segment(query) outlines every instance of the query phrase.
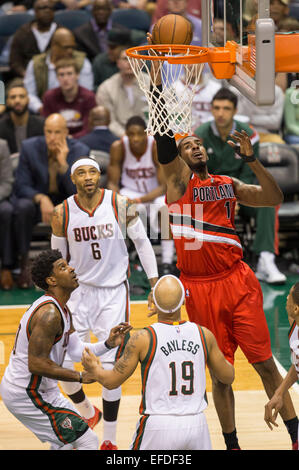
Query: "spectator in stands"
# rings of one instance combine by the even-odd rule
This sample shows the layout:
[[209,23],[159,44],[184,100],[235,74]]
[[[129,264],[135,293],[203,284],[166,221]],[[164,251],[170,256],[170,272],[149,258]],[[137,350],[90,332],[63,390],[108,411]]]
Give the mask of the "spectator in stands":
[[[202,45],[201,30],[201,20],[200,18],[189,13],[188,7],[191,2],[187,2],[187,0],[169,0],[166,2],[167,6],[166,11],[162,16],[173,13],[174,14],[178,14],[186,17],[192,23],[193,27],[193,38],[191,44],[193,45],[200,46]],[[156,20],[156,13],[155,16],[155,21],[153,21],[152,26],[156,22],[158,18]]]
[[[152,24],[156,23],[158,19],[159,19],[163,16],[169,13],[167,0],[156,0],[156,8],[152,18]],[[198,18],[201,18],[201,0],[188,0],[187,5],[187,10],[188,14],[190,14]]]
[[55,70],[56,62],[63,58],[73,58],[76,62],[80,71],[79,78],[79,84],[90,90],[93,90],[93,79],[91,63],[86,57],[85,53],[76,50],[76,44],[74,36],[72,32],[65,28],[58,28],[54,33],[52,37],[50,50],[47,53],[39,54],[33,57],[28,64],[24,80],[25,85],[29,94],[30,101],[29,108],[32,112],[39,113],[42,111],[42,100],[44,93],[48,90],[59,86]]
[[113,8],[110,0],[95,0],[92,7],[92,18],[86,23],[80,26],[73,31],[76,41],[79,50],[85,52],[89,60],[92,62],[96,55],[102,52],[107,52],[108,48],[108,40],[107,35],[112,26],[111,15]]
[[299,80],[297,83],[297,87],[288,88],[285,94],[284,117],[284,138],[287,144],[292,145],[299,144],[299,84]]
[[90,153],[94,155],[100,165],[101,171],[101,179],[100,181],[101,187],[106,187],[107,181],[107,170],[109,163],[109,154],[112,143],[119,139],[109,130],[110,118],[110,114],[109,110],[102,106],[97,106],[91,110],[89,114],[89,126],[90,132],[78,140],[89,147]]
[[44,52],[50,48],[50,40],[58,25],[54,22],[54,4],[49,0],[36,0],[34,7],[34,11],[35,15],[32,21],[21,26],[16,32],[13,37],[10,52],[10,66],[12,73],[16,76],[24,77],[25,75],[27,65],[33,56]]
[[13,230],[12,232],[13,214],[13,207],[10,201],[13,185],[13,171],[8,146],[6,141],[0,138],[0,258],[1,262],[0,283],[1,288],[5,290],[10,290],[13,286],[13,279],[11,271],[14,263]]
[[8,144],[10,154],[15,154],[20,152],[21,144],[24,139],[40,135],[43,135],[44,120],[41,117],[30,114],[28,109],[29,99],[27,91],[21,78],[14,78],[6,89],[6,103],[7,111],[0,120],[0,138],[5,139]]
[[270,16],[273,20],[275,24],[276,30],[279,31],[280,27],[280,23],[288,17],[289,17],[289,0],[270,0]]
[[223,46],[225,45],[225,41],[232,40],[237,40],[237,35],[236,26],[234,29],[233,24],[233,23],[226,20],[226,36],[225,38],[224,19],[222,18],[214,18],[213,25],[213,30],[211,33],[212,44],[219,46]]
[[48,116],[55,113],[60,113],[66,120],[69,133],[73,138],[78,138],[86,134],[88,130],[88,118],[90,110],[96,106],[95,96],[94,92],[79,85],[79,71],[78,66],[74,59],[61,59],[56,64],[56,74],[60,86],[56,88],[49,90],[44,94],[43,101],[43,109],[42,113],[44,117]]
[[3,13],[7,14],[18,13],[22,13],[27,12],[27,11],[32,9],[33,7],[34,0],[14,0],[9,2],[3,1],[1,3],[1,8],[3,12]]
[[[96,93],[96,98],[97,104],[103,105],[110,111],[111,119],[109,128],[116,136],[120,137],[124,136],[126,123],[130,117],[137,115],[141,117],[145,116],[148,110],[146,98],[139,86],[128,60],[125,49],[120,54],[117,64],[119,72],[103,82],[99,87]],[[144,81],[148,80],[149,87],[149,78],[145,75]]]
[[[222,174],[237,178],[243,182],[251,184],[254,183],[254,175],[248,164],[243,161],[234,151],[227,141],[235,130],[240,131],[244,129],[250,138],[256,158],[258,158],[259,146],[259,137],[255,129],[244,123],[234,120],[237,109],[238,97],[229,88],[222,88],[214,96],[212,102],[212,112],[214,120],[203,124],[194,133],[203,140],[203,144],[206,149],[209,158],[208,163],[208,169],[211,174]],[[275,263],[275,256],[278,252],[277,214],[278,208],[267,207],[251,208],[240,205],[239,214],[247,218],[254,217],[256,221],[256,232],[254,242],[251,248],[259,257],[256,274],[257,278],[270,284],[283,284],[286,280],[286,276],[279,271]]]
[[124,9],[134,9],[147,10],[147,4],[153,2],[149,2],[146,0],[112,0],[113,4],[115,8]]
[[[213,118],[211,110],[211,105],[212,99],[217,91],[221,88],[221,81],[214,79],[213,75],[209,72],[203,72],[200,80],[197,86],[192,103],[192,129],[195,130],[203,123],[208,121]],[[173,85],[177,95],[180,99],[186,92],[186,85],[183,76],[176,80]]]
[[[148,216],[150,224],[150,232],[152,238],[158,238],[159,226],[159,212],[164,211],[167,215],[167,208],[165,204],[165,199],[166,187],[162,169],[158,161],[156,143],[153,137],[146,134],[146,122],[139,116],[133,116],[127,120],[125,128],[126,133],[123,137],[112,144],[110,152],[110,163],[108,169],[108,188],[112,190],[116,191],[134,201],[140,214]],[[165,231],[161,240],[161,250],[162,264],[160,270],[160,275],[170,274],[172,270],[172,266],[174,254],[174,244],[172,239],[165,239]],[[167,223],[167,237],[169,225]]]
[[98,86],[114,74],[119,72],[119,69],[117,65],[117,61],[119,57],[121,51],[130,47],[131,43],[131,37],[130,30],[123,28],[124,29],[116,28],[112,28],[108,33],[107,39],[108,41],[108,51],[98,54],[95,58],[92,65],[93,66],[94,84],[95,90],[97,90]]
[[45,120],[44,135],[27,139],[23,143],[21,149],[19,163],[17,168],[14,189],[15,223],[18,236],[16,241],[18,250],[21,256],[20,262],[21,272],[18,283],[19,287],[26,288],[31,284],[28,266],[28,258],[33,226],[40,221],[49,224],[55,206],[74,193],[75,189],[70,177],[70,167],[76,159],[89,154],[89,148],[82,143],[68,137],[68,131],[65,119],[59,114],[52,114]]
[[285,143],[280,134],[282,130],[282,124],[284,105],[285,95],[281,88],[277,85],[275,85],[275,101],[273,105],[269,105],[257,106],[243,95],[234,87],[229,87],[238,97],[238,114],[240,115],[247,116],[250,124],[254,127],[259,134],[260,139],[260,143],[267,142]]

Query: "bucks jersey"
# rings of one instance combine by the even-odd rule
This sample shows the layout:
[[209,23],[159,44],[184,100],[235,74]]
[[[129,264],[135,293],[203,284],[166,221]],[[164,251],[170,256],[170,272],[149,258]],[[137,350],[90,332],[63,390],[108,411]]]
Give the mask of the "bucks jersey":
[[142,401],[140,407],[140,414],[151,415],[184,415],[197,414],[203,411],[207,405],[205,393],[206,383],[205,367],[207,358],[207,350],[204,335],[201,328],[194,323],[183,321],[176,324],[164,322],[156,323],[147,328],[151,338],[149,350],[144,360],[141,364],[142,384]]
[[295,321],[294,322],[289,332],[289,343],[291,351],[291,357],[292,363],[294,366],[296,370],[299,379],[299,330],[297,325]]
[[97,206],[90,212],[80,206],[77,195],[72,196],[63,202],[64,210],[64,229],[68,244],[69,256],[69,264],[74,267],[80,284],[85,284],[96,287],[114,287],[119,285],[126,280],[129,262],[127,249],[121,229],[118,223],[117,198],[117,193],[102,188],[101,198]]
[[146,194],[150,192],[158,186],[157,174],[157,170],[153,160],[152,152],[154,140],[153,136],[148,136],[147,141],[147,147],[145,153],[138,159],[131,151],[128,136],[123,136],[122,141],[124,152],[124,159],[122,167],[121,186],[132,190],[136,192]]
[[13,350],[10,356],[9,363],[4,374],[4,379],[13,385],[25,388],[31,388],[35,382],[39,384],[39,390],[43,392],[51,389],[57,387],[57,380],[52,379],[45,377],[39,377],[34,375],[29,371],[28,364],[28,349],[30,337],[32,332],[31,327],[34,316],[41,307],[47,304],[54,304],[60,312],[61,317],[62,331],[61,335],[57,336],[54,341],[49,357],[48,358],[60,366],[62,366],[67,349],[71,325],[71,321],[70,314],[66,306],[64,309],[54,297],[48,295],[44,295],[36,300],[25,313],[22,318],[17,331]]
[[243,257],[242,247],[234,225],[234,219],[236,200],[232,180],[229,176],[211,175],[203,182],[197,175],[193,174],[189,181],[185,194],[177,201],[168,205],[170,217],[170,224],[174,239],[177,255],[177,265],[182,274],[186,276],[209,276],[229,270],[233,265]]

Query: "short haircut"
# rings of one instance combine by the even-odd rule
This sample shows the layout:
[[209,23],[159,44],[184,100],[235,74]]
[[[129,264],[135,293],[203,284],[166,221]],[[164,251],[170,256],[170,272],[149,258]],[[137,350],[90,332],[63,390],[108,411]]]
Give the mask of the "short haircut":
[[56,72],[57,73],[59,69],[69,67],[73,67],[77,75],[78,74],[80,73],[80,69],[76,61],[72,58],[62,58],[56,62],[55,70]]
[[36,256],[32,263],[31,270],[31,274],[34,284],[43,290],[46,291],[49,287],[45,279],[50,276],[53,272],[53,266],[55,262],[59,259],[63,258],[61,253],[58,249],[53,250],[49,249],[41,252],[38,256]]
[[233,103],[235,109],[236,107],[237,109],[238,99],[237,95],[227,88],[223,87],[224,88],[219,89],[216,93],[212,99],[212,105],[215,100],[227,100]]
[[299,282],[297,282],[294,286],[292,291],[292,295],[294,303],[299,306]]
[[6,98],[11,90],[14,88],[23,88],[27,91],[25,86],[24,83],[23,79],[19,77],[17,77],[10,81],[6,87]]
[[135,125],[142,127],[144,129],[146,129],[146,124],[144,120],[144,119],[139,116],[131,116],[133,117],[129,118],[125,126],[126,131],[130,126]]

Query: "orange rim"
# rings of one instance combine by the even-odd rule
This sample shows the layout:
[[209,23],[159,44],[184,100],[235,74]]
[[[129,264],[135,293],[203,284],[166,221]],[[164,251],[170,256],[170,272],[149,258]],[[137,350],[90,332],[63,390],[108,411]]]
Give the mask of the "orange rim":
[[[208,48],[190,45],[166,44],[161,45],[148,45],[133,47],[126,50],[126,54],[130,57],[136,59],[140,59],[158,61],[166,61],[172,63],[201,63],[208,62],[209,52]],[[151,50],[154,50],[158,52],[165,53],[170,52],[177,55],[175,57],[171,56],[164,56],[148,55],[144,53]]]

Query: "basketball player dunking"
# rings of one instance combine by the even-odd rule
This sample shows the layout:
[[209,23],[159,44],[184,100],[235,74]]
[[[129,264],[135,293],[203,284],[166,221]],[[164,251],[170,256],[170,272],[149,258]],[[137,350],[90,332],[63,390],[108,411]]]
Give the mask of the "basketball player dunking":
[[214,335],[208,330],[194,323],[181,321],[181,307],[184,301],[184,288],[179,279],[171,275],[166,275],[159,279],[153,290],[153,299],[157,308],[158,322],[133,334],[126,346],[123,356],[115,365],[113,370],[104,370],[95,355],[87,349],[82,356],[83,365],[95,380],[106,386],[117,387],[130,377],[140,361],[142,378],[142,398],[139,411],[141,415],[131,446],[132,450],[211,450],[210,436],[204,413],[207,406],[206,393],[206,379],[205,370],[206,364],[217,378],[224,384],[231,384],[234,379],[234,368],[224,357],[218,346]]
[[[91,330],[99,340],[106,336],[106,332],[111,326],[129,319],[129,291],[127,277],[129,262],[127,249],[124,237],[128,235],[134,243],[141,262],[152,287],[158,279],[157,265],[153,249],[139,217],[129,215],[130,209],[127,198],[109,190],[99,188],[100,170],[98,165],[92,158],[84,157],[74,163],[71,170],[71,178],[78,192],[56,207],[52,221],[52,247],[60,249],[64,255],[68,256],[70,265],[76,269],[79,281],[79,287],[71,297],[68,305],[73,314],[73,322],[81,338],[85,338]],[[121,388],[112,391],[103,388],[102,398],[103,402],[104,432],[102,450],[116,449],[116,425],[121,393]],[[65,392],[74,402],[80,413],[86,418],[92,419],[95,414],[94,408],[85,395],[80,383],[69,383],[63,382],[62,386]],[[102,356],[102,360],[106,368],[112,368],[114,363],[120,356],[123,350],[124,343],[116,353],[111,351]],[[72,363],[66,358],[69,368]],[[98,417],[92,425],[99,421]]]
[[[208,328],[213,332],[226,359],[233,363],[236,349],[239,345],[246,357],[261,377],[266,392],[270,398],[282,380],[274,361],[271,350],[270,337],[263,308],[263,298],[260,285],[252,270],[242,260],[242,248],[234,226],[234,210],[236,202],[251,206],[277,206],[283,199],[282,192],[271,175],[254,156],[250,140],[246,133],[235,132],[229,143],[248,164],[256,176],[259,184],[253,185],[245,184],[234,178],[209,174],[207,168],[207,153],[199,138],[190,135],[182,139],[177,147],[176,142],[170,131],[168,135],[155,134],[159,161],[163,167],[167,188],[166,196],[170,215],[170,221],[177,253],[177,264],[186,293],[186,307],[189,319]],[[233,390],[231,386],[221,384],[212,374],[213,397],[225,440],[227,449],[240,449],[237,437],[235,422]],[[296,446],[298,431],[298,420],[290,397],[288,394],[280,413],[291,436],[292,444]],[[162,89],[161,75],[152,73],[152,78],[158,88]],[[166,107],[161,98],[159,110]],[[160,99],[156,92],[154,99]],[[147,40],[151,43],[150,33]]]

